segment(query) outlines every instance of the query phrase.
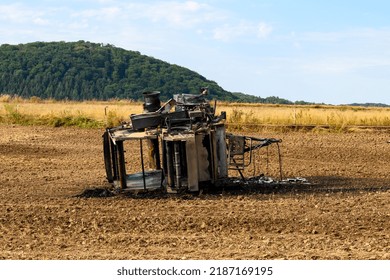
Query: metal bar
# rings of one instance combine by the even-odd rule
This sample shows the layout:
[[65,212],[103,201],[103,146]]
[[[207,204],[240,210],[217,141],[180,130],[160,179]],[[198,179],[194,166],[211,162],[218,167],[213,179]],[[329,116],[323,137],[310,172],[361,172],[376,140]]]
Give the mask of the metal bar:
[[167,165],[167,172],[168,176],[167,180],[169,188],[174,186],[174,180],[173,161],[172,148],[171,146],[172,142],[166,141],[165,142],[166,147]]
[[126,182],[127,181],[126,174],[125,159],[124,154],[123,141],[117,141],[118,152],[119,160],[119,175],[121,188],[124,189],[127,187]]
[[153,139],[151,140],[153,144],[154,148],[156,167],[157,170],[160,170],[161,168],[160,154],[159,143],[159,138],[155,139]]
[[[243,181],[245,182],[246,180],[241,170],[241,169],[238,168],[233,170],[237,170],[239,173]],[[234,157],[232,158],[233,162],[237,165],[236,166],[238,165],[235,160]]]
[[112,158],[113,174],[113,179],[114,181],[118,180],[119,176],[118,169],[118,156],[116,143],[115,145],[114,142],[111,141],[111,154]]
[[103,135],[103,146],[104,160],[107,178],[108,182],[112,183],[113,181],[112,163],[111,159],[110,140],[108,133],[108,131],[106,130]]
[[249,138],[250,142],[250,146],[249,150],[250,148],[250,152],[249,163],[247,164],[245,164],[245,157],[244,160],[244,164],[243,162],[244,167],[248,167],[252,162],[252,155],[253,151],[252,146],[252,138]]
[[227,150],[226,143],[226,133],[224,127],[224,126],[217,125],[219,126],[216,126],[216,141],[218,166],[217,170],[218,174],[218,179],[228,177],[228,168],[227,159],[226,148]]
[[210,133],[210,154],[212,169],[212,182],[214,183],[218,178],[218,160],[216,144],[216,135],[215,131],[211,130]]
[[145,172],[144,163],[143,154],[143,150],[142,139],[140,139],[140,148],[141,160],[142,174],[143,180],[144,190],[146,190],[146,185]]
[[269,171],[269,146],[267,146],[266,149],[266,172],[268,175]]
[[161,142],[162,158],[162,167],[164,175],[165,175],[168,169],[167,166],[167,154],[166,141],[162,140]]
[[281,155],[280,146],[278,142],[277,144],[278,150],[279,162],[280,178],[281,182],[283,179],[282,164],[282,159]]
[[256,153],[254,153],[253,158],[254,156],[253,165],[253,176],[256,176]]
[[232,144],[229,138],[229,143],[227,149],[228,155],[227,153],[227,158],[228,166],[230,166],[231,160],[231,148]]
[[176,180],[175,183],[177,188],[179,189],[181,186],[181,172],[180,153],[180,143],[179,141],[175,141],[173,142],[174,146],[174,156],[175,162],[174,167],[175,165],[176,178],[175,176]]

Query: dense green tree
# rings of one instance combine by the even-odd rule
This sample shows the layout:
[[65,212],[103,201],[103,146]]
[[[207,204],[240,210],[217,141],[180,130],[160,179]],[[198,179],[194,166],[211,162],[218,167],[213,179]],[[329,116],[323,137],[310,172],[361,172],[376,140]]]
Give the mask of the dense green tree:
[[215,82],[209,80],[195,72],[177,65],[173,65],[157,59],[143,55],[138,52],[126,50],[108,45],[79,41],[77,42],[38,42],[15,45],[4,44],[0,46],[0,93],[16,94],[25,97],[36,96],[42,98],[81,100],[95,99],[104,100],[113,98],[126,99],[141,99],[143,91],[150,90],[157,90],[161,92],[162,99],[167,99],[178,93],[197,93],[201,87],[209,86],[210,99],[215,98],[228,101],[243,102],[289,103],[289,101],[273,97],[265,99],[240,93],[233,93],[226,91]]

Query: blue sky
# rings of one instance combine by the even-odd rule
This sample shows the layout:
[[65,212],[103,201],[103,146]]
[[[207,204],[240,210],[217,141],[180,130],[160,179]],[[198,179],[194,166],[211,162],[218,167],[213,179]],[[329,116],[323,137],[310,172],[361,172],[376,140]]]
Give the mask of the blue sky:
[[390,1],[384,0],[293,0],[242,0],[238,1],[228,0],[158,1],[86,0],[82,1],[32,0],[0,0],[0,44],[15,44],[39,41],[73,41],[84,40],[99,43],[107,43],[189,68],[216,82],[228,91],[236,91],[263,97],[276,96],[294,101],[299,100],[322,103],[339,104],[358,102],[373,102],[390,104]]

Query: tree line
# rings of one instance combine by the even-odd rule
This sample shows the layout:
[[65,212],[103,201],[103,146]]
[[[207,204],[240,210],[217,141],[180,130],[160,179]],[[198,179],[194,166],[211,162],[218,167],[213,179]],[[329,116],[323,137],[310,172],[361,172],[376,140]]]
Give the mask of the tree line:
[[171,98],[174,93],[198,93],[200,88],[205,86],[209,87],[210,98],[216,98],[224,101],[243,102],[278,103],[290,104],[290,101],[276,97],[263,98],[241,93],[235,93],[229,92],[220,87],[216,82],[208,80],[200,74],[183,67],[175,65],[132,51],[122,49],[109,44],[101,44],[82,41],[76,42],[38,42],[14,45],[4,44],[0,46],[0,93],[15,94],[25,98],[36,96],[43,99],[72,100],[89,100],[130,99],[137,100],[142,99],[142,93],[146,91],[157,90],[161,92],[161,99]]

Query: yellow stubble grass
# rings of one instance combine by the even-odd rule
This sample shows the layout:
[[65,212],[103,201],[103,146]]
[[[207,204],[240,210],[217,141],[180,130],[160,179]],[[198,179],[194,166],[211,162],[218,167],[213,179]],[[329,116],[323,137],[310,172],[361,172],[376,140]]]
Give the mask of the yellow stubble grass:
[[[217,104],[217,114],[226,110],[228,124],[274,125],[282,126],[285,125],[312,125],[316,126],[327,125],[340,128],[347,126],[390,126],[390,108],[339,106],[317,105],[283,105],[231,103],[221,102]],[[93,101],[76,102],[72,101],[65,101],[43,100],[35,98],[26,99],[16,98],[9,98],[5,95],[0,96],[0,117],[7,114],[6,106],[12,106],[14,110],[21,114],[34,118],[45,118],[66,116],[84,116],[105,123],[108,118],[113,118],[117,121],[125,120],[129,120],[129,115],[141,113],[143,109],[142,102],[136,102],[129,100]]]
[[340,106],[316,105],[287,105],[247,104],[231,104],[225,103],[217,107],[217,111],[227,111],[227,123],[246,124],[279,125],[327,125],[340,127],[345,126],[390,126],[390,108],[374,107]]

